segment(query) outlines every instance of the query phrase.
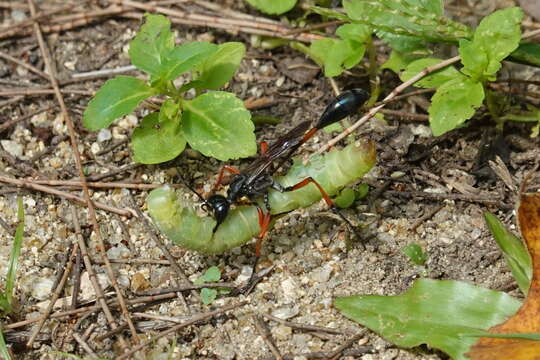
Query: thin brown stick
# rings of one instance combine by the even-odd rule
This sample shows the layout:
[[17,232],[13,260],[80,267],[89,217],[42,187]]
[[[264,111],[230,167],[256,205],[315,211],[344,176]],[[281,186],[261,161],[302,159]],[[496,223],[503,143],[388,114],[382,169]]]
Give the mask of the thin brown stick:
[[261,313],[261,316],[268,319],[279,323],[292,328],[307,331],[323,332],[331,334],[340,335],[351,335],[341,330],[325,327],[313,325],[303,324],[292,322],[287,321],[271,315],[265,313]]
[[86,342],[78,333],[79,332],[72,332],[72,335],[73,337],[79,344],[89,356],[90,359],[98,359],[98,357],[97,355]]
[[408,87],[412,85],[417,81],[429,74],[461,60],[459,56],[455,56],[432,66],[427,67],[410,79],[397,87],[384,99],[382,104],[373,107],[362,117],[351,126],[328,142],[315,153],[320,154],[328,150],[328,149],[347,136],[370,119],[391,100]]
[[[161,187],[164,185],[162,184],[153,184],[135,183],[113,182],[87,182],[87,186],[94,188],[106,188],[104,189],[113,188],[131,189],[140,190],[149,190]],[[82,187],[82,182],[77,180],[49,180],[46,179],[42,180],[28,180],[34,183],[39,184],[51,186],[65,186]],[[172,187],[179,188],[183,185],[175,184],[171,184]]]
[[95,182],[106,178],[115,176],[123,173],[130,170],[135,169],[143,165],[139,163],[133,163],[121,167],[117,169],[101,174],[96,174],[89,176],[86,180],[88,181]]
[[43,178],[46,177],[25,162],[21,161],[3,149],[3,148],[0,144],[0,158],[4,159],[7,163],[27,176],[31,176]]
[[173,293],[195,290],[206,288],[224,288],[235,289],[238,287],[234,283],[222,282],[218,282],[216,283],[205,283],[201,285],[190,284],[179,286],[172,288],[168,288],[153,290],[137,293],[138,296],[152,296]]
[[78,244],[75,244],[70,255],[63,274],[61,280],[52,296],[50,301],[45,311],[39,320],[37,326],[34,331],[27,343],[27,347],[31,348],[36,338],[50,314],[54,305],[62,292],[64,288],[71,270],[73,264],[73,260],[76,255],[78,251]]
[[346,22],[339,20],[333,20],[335,21],[331,21],[312,25],[290,30],[291,31],[286,32],[286,35],[291,35],[305,32],[309,32],[315,30],[321,29],[332,26],[345,24],[344,23]]
[[[112,263],[127,264],[144,264],[163,265],[170,265],[170,263],[168,260],[146,259],[111,259],[110,257],[109,261]],[[93,262],[97,264],[103,264],[103,262],[104,261],[95,259]]]
[[[103,308],[100,299],[96,298],[97,303],[99,304],[82,307],[76,309],[57,312],[50,315],[50,318],[60,318],[83,313],[93,313]],[[126,300],[127,304],[132,305],[157,301],[161,301],[163,300],[177,298],[177,293],[167,293],[161,295],[140,297],[138,298]],[[37,322],[40,318],[35,318],[5,325],[4,329],[12,329],[28,325]],[[119,305],[117,300],[110,300],[105,303],[105,306],[118,307]],[[95,273],[93,269],[89,271],[89,276],[92,283],[92,277],[95,277]],[[89,259],[85,260],[83,255],[83,261],[86,263],[92,264]]]
[[254,314],[252,318],[254,323],[255,328],[263,340],[274,356],[278,360],[284,360],[272,337],[270,332],[260,317]]
[[[95,307],[95,311],[101,307],[112,329],[116,329],[118,326],[113,317],[103,293],[102,289],[92,265],[82,233],[78,219],[78,215],[74,207],[71,205],[71,213],[73,222],[75,227],[75,234],[77,239],[77,243],[80,249],[83,260],[96,296],[96,302],[99,304]],[[124,347],[126,347],[125,341],[121,336],[120,340]],[[71,311],[77,311],[78,309]],[[108,319],[112,319],[112,321]]]
[[[112,5],[104,9],[89,11],[84,11],[73,14],[51,18],[48,24],[41,24],[42,32],[46,33],[59,32],[73,29],[77,27],[85,26],[104,17],[117,15],[130,9],[116,5]],[[31,29],[27,29],[18,27],[16,28],[11,28],[0,33],[0,39],[16,36],[26,36],[31,34]]]
[[173,333],[177,331],[182,328],[189,326],[201,321],[208,319],[225,312],[245,305],[249,302],[245,301],[237,303],[224,306],[216,310],[206,313],[195,316],[189,320],[180,324],[174,326],[167,330],[160,333],[148,340],[134,347],[128,352],[123,354],[116,358],[119,360],[128,358],[146,346],[169,334]]
[[[107,257],[103,239],[101,233],[96,217],[94,205],[90,197],[88,188],[85,184],[86,180],[84,173],[73,123],[69,114],[59,87],[54,71],[53,62],[44,41],[39,24],[34,23],[34,31],[40,47],[43,59],[50,76],[50,81],[55,91],[55,95],[60,106],[70,136],[73,153],[80,178],[83,183],[83,193],[98,244],[98,250],[100,251],[105,262],[105,266],[108,276],[115,291],[120,305],[121,311],[132,332],[132,338],[135,343],[140,342],[128,313],[122,293],[120,289],[113,271]],[[36,9],[33,0],[28,0],[28,3],[32,17],[36,15]],[[110,313],[105,315],[110,326],[116,326],[116,322]],[[121,344],[125,341],[120,337]]]
[[[24,179],[17,179],[4,176],[0,176],[0,182],[16,185],[17,186],[39,191],[61,197],[70,200],[85,204],[86,200],[83,198],[73,194],[65,192],[43,185],[37,184],[32,181]],[[98,202],[95,202],[95,206],[103,210],[118,214],[118,215],[130,217],[132,216],[136,216],[136,214],[133,210],[129,209],[122,209],[112,206]]]
[[13,126],[21,122],[29,119],[36,115],[49,110],[56,107],[54,105],[48,107],[42,108],[32,112],[19,118],[9,120],[0,125],[0,133]]
[[359,340],[364,336],[365,332],[364,329],[350,339],[345,343],[337,348],[328,355],[328,359],[332,360],[336,360],[340,357],[343,352],[343,351],[352,346],[355,342]]
[[75,266],[72,279],[73,279],[73,283],[72,298],[70,306],[70,309],[76,309],[77,307],[78,299],[78,295],[80,288],[81,264],[81,260],[82,254],[80,248],[77,252],[76,260],[75,262]]
[[99,156],[107,153],[129,142],[129,138],[126,138],[111,144],[107,147],[105,149],[101,150],[95,154],[95,156]]
[[65,11],[70,10],[78,4],[71,4],[66,6],[58,8],[40,12],[36,15],[24,20],[8,26],[2,26],[0,29],[0,39],[6,33],[11,33],[16,34],[21,28],[33,25],[33,23],[37,21],[55,14]]
[[382,194],[389,195],[399,197],[409,198],[413,198],[417,197],[438,200],[447,200],[445,199],[473,202],[496,205],[502,209],[510,210],[514,208],[513,206],[503,203],[503,201],[492,197],[482,196],[470,196],[462,194],[450,194],[434,193],[422,191],[404,191],[388,190],[384,190]]
[[269,18],[255,16],[247,14],[227,8],[220,4],[215,4],[211,2],[203,0],[197,0],[194,4],[205,8],[213,11],[219,14],[224,14],[234,18],[251,20],[257,22],[267,23],[280,25],[279,21],[274,20]]
[[[6,97],[11,96],[15,96],[20,95],[25,96],[44,95],[55,94],[55,89],[35,89],[29,88],[27,89],[16,89],[10,90],[0,91],[0,96]],[[73,89],[61,89],[60,92],[66,94],[82,95],[87,96],[91,96],[96,95],[94,91],[83,90]]]
[[33,164],[40,159],[46,155],[54,151],[58,145],[58,144],[69,139],[69,135],[60,135],[62,136],[57,136],[52,139],[51,144],[44,149],[38,152],[27,161],[29,163]]
[[2,58],[8,61],[12,62],[33,72],[45,79],[49,81],[49,75],[45,73],[31,65],[11,56],[1,51],[0,52],[0,58]]
[[421,224],[431,218],[441,210],[443,209],[445,205],[441,205],[434,208],[430,211],[419,218],[411,225],[410,229],[411,231],[415,231]]
[[380,109],[379,112],[386,115],[397,117],[404,119],[416,121],[420,121],[424,122],[429,121],[429,116],[424,114],[418,114],[409,112],[401,111],[386,109]]
[[0,101],[0,109],[1,109],[6,106],[17,103],[23,99],[24,99],[24,96],[16,96],[12,98],[4,101]]

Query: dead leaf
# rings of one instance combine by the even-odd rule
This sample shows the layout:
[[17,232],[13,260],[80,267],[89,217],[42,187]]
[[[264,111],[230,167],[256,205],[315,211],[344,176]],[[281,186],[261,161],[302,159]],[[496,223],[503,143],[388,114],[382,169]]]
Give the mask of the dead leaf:
[[[522,194],[518,211],[518,218],[522,236],[526,243],[532,260],[533,268],[533,276],[527,298],[517,313],[505,322],[490,329],[489,333],[498,334],[540,333],[540,194]],[[466,355],[473,360],[505,360],[509,359],[516,360],[525,360],[540,359],[540,341],[517,339],[487,338],[482,336]]]

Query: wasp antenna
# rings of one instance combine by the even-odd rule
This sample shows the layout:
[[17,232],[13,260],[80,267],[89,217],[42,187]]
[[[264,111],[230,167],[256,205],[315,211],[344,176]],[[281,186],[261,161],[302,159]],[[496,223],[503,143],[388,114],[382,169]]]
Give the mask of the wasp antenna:
[[206,199],[193,188],[188,182],[181,174],[180,169],[177,168],[177,175],[181,182],[190,190],[205,204],[207,204],[207,203]]

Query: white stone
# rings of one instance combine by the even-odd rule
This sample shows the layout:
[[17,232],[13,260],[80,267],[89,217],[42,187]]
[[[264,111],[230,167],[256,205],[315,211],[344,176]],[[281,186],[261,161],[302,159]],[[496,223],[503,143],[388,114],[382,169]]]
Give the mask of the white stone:
[[9,153],[11,155],[18,158],[22,157],[23,151],[23,146],[15,141],[9,140],[2,140],[0,142],[5,151]]
[[101,143],[109,140],[112,138],[112,134],[110,130],[108,129],[101,129],[98,133],[97,137],[97,141]]

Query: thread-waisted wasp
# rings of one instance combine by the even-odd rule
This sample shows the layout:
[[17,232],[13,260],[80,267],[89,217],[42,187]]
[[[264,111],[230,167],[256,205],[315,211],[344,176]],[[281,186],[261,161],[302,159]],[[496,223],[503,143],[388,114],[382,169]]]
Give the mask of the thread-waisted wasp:
[[[293,191],[312,183],[317,187],[328,206],[346,222],[348,226],[352,229],[350,222],[338,211],[333,202],[326,192],[313,178],[309,177],[292,186],[284,187],[274,180],[272,176],[290,157],[320,129],[337,122],[350,115],[354,114],[365,102],[369,97],[368,93],[361,89],[353,89],[344,92],[331,101],[313,127],[310,121],[304,121],[269,145],[265,142],[261,142],[261,154],[242,171],[230,166],[225,166],[220,170],[216,183],[213,188],[213,194],[206,199],[194,191],[204,203],[203,208],[212,214],[216,220],[215,230],[225,219],[232,205],[244,200],[254,203],[257,208],[260,231],[256,241],[255,252],[256,259],[253,269],[251,283],[260,254],[262,243],[268,230],[271,218],[268,197],[268,190],[272,188],[280,192]],[[225,171],[233,174],[226,196],[214,193],[222,183]],[[256,201],[262,198],[265,209]]]

